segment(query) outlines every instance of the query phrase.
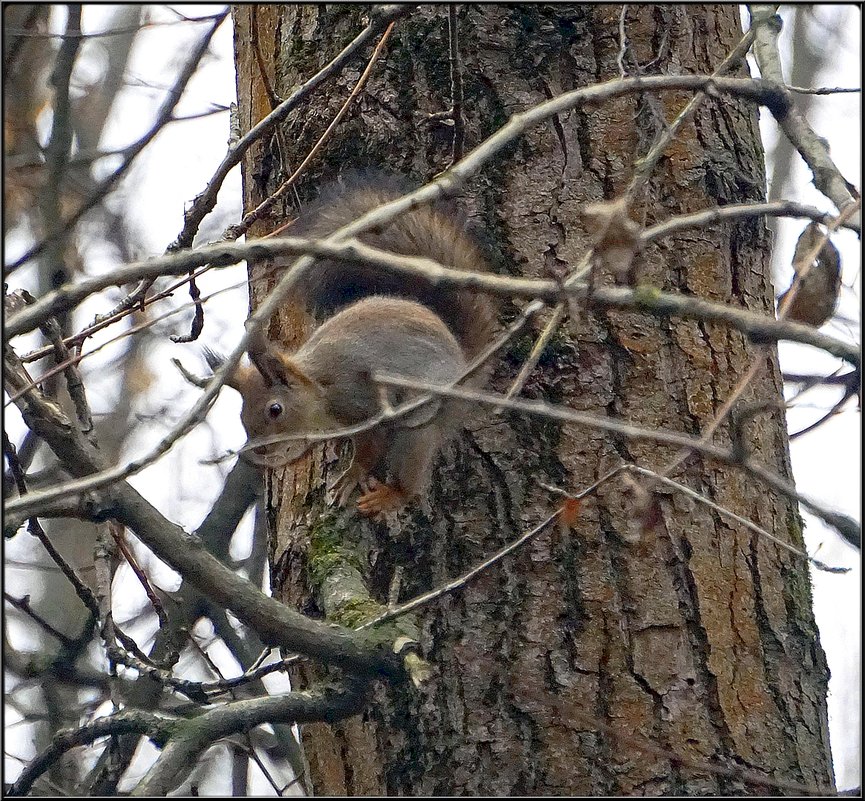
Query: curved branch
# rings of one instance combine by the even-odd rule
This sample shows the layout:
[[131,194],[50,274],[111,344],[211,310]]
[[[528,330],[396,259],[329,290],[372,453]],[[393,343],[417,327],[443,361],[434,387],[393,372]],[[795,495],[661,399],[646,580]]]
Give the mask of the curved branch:
[[184,225],[176,240],[168,249],[168,253],[190,246],[204,218],[215,206],[218,192],[230,170],[238,164],[249,148],[282,121],[309,94],[330,76],[343,67],[357,52],[364,45],[392,22],[412,10],[409,5],[396,4],[377,7],[375,19],[327,65],[298,88],[294,93],[254,126],[231,147],[205,188],[193,201],[184,216]]
[[[685,215],[676,216],[643,230],[641,240],[644,244],[680,231],[702,227],[717,222],[733,221],[758,216],[805,218],[827,226],[837,218],[833,215],[822,211],[816,208],[787,200],[779,200],[765,203],[735,204],[721,207],[711,208]],[[846,221],[840,224],[856,232],[856,227]]]
[[156,120],[146,134],[125,149],[122,163],[97,186],[90,196],[85,199],[71,216],[62,221],[61,225],[5,269],[11,272],[43,252],[53,242],[70,230],[87,212],[101,201],[112,187],[126,172],[136,158],[169,121],[187,85],[197,70],[199,63],[208,49],[211,39],[222,22],[229,13],[227,9],[216,16],[212,25],[193,50],[181,73],[158,112]]
[[345,686],[334,686],[316,691],[298,691],[282,695],[231,702],[202,713],[193,720],[177,722],[172,728],[170,738],[161,755],[133,791],[132,796],[163,796],[180,784],[192,769],[201,753],[219,739],[240,732],[245,732],[264,723],[301,723],[317,721],[335,722],[355,714],[363,708],[369,683],[354,682]]
[[[402,661],[392,653],[385,637],[361,636],[340,627],[315,621],[267,596],[251,582],[233,571],[206,550],[201,540],[168,520],[125,481],[117,481],[107,494],[109,505],[101,514],[115,519],[135,532],[139,539],[201,592],[230,611],[259,636],[264,644],[285,647],[358,673],[402,675]],[[26,424],[39,434],[66,467],[78,477],[105,470],[102,454],[72,426],[56,405],[35,390],[31,390],[19,401]],[[15,373],[15,365],[7,353],[6,374]]]
[[129,734],[146,735],[154,739],[168,735],[176,721],[140,710],[127,709],[120,713],[102,718],[73,730],[62,731],[55,736],[51,744],[31,762],[27,765],[18,778],[6,792],[11,796],[22,796],[28,793],[37,779],[48,770],[71,748],[82,745],[87,745],[102,737]]
[[[817,135],[793,103],[788,103],[782,114],[772,112],[779,126],[790,142],[799,153],[812,171],[814,187],[832,201],[840,212],[858,199],[851,193],[849,184],[831,158],[826,142]],[[755,32],[755,38],[753,51],[762,75],[777,85],[784,85],[778,41],[781,28],[781,19],[776,15],[777,5],[767,4],[754,4],[750,6],[752,26]],[[857,211],[850,224],[857,232],[861,231],[861,212]]]
[[638,426],[601,416],[576,411],[542,401],[509,399],[495,393],[432,384],[390,375],[376,374],[373,378],[383,385],[408,388],[446,397],[451,397],[536,415],[570,424],[584,425],[622,435],[631,439],[657,442],[686,448],[723,463],[738,466],[781,494],[800,503],[835,529],[851,544],[858,549],[861,545],[861,528],[858,522],[846,515],[826,508],[798,492],[794,486],[759,463],[741,455],[736,449],[726,449],[704,442],[699,438],[683,434]]
[[[421,276],[432,282],[464,287],[511,298],[540,299],[555,303],[566,296],[588,300],[596,307],[646,311],[657,316],[677,316],[727,324],[760,341],[790,340],[820,348],[858,367],[860,360],[858,348],[817,331],[812,327],[788,321],[777,320],[745,309],[645,287],[591,287],[582,281],[564,287],[552,280],[513,278],[485,273],[473,273],[453,270],[429,259],[397,255],[351,240],[340,242],[287,237],[242,244],[221,244],[129,265],[111,274],[93,277],[77,284],[67,284],[18,312],[7,324],[5,333],[8,338],[24,333],[39,325],[44,318],[73,307],[95,292],[117,283],[159,275],[180,274],[207,262],[221,267],[245,259],[259,259],[300,253],[374,264],[411,277]],[[781,214],[779,204],[754,204],[755,208],[737,207],[729,212],[713,209],[665,222],[646,230],[642,238],[649,241],[676,230],[698,226],[716,219],[753,216],[767,212],[765,206]],[[796,212],[811,218],[813,211],[801,206]],[[823,216],[816,209],[813,216]]]

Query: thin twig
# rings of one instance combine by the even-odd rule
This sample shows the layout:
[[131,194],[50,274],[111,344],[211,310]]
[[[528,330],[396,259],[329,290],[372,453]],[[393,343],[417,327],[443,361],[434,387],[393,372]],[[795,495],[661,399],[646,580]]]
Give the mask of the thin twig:
[[[710,423],[702,433],[700,440],[703,444],[710,441],[717,429],[727,417],[757,374],[766,363],[767,351],[765,346],[759,346],[747,371],[738,379],[736,385]],[[828,232],[837,229],[841,221],[848,219],[858,206],[858,201],[849,206],[827,226],[827,231],[820,235],[812,249],[802,260],[803,266],[800,275],[805,275],[828,238]],[[778,311],[778,319],[784,320],[797,292],[799,286],[795,281]],[[686,450],[682,450],[662,469],[661,474],[667,476],[690,455]]]
[[823,95],[827,95],[847,93],[861,93],[861,88],[855,87],[822,87],[814,88],[793,86],[785,84],[785,88],[789,91],[802,94]]
[[357,631],[373,627],[397,618],[431,602],[442,596],[462,588],[474,578],[535,537],[543,531],[560,516],[562,510],[557,510],[543,521],[475,567],[453,580],[404,604],[391,609],[357,627]]
[[160,27],[181,25],[185,27],[189,24],[209,22],[217,18],[217,14],[198,17],[189,17],[182,19],[161,21],[157,20],[144,22],[132,27],[119,27],[102,31],[70,33],[67,29],[65,33],[56,33],[48,31],[40,32],[34,32],[19,28],[3,27],[8,36],[50,40],[64,40],[70,38],[84,40],[103,38],[131,34],[136,34],[145,29]]
[[[636,195],[648,180],[655,166],[685,121],[693,115],[708,95],[705,91],[699,91],[689,101],[673,121],[664,127],[645,156],[637,161],[631,181],[623,194],[630,204]],[[720,77],[738,64],[745,56],[753,41],[754,35],[753,31],[747,31],[730,53],[712,73],[712,77]]]
[[160,626],[169,626],[169,620],[163,604],[153,588],[149,579],[140,566],[125,538],[125,528],[114,521],[108,521],[109,531],[119,550],[141,585],[157,617]]
[[804,428],[789,435],[789,440],[792,441],[814,430],[842,411],[843,407],[846,403],[857,391],[858,387],[849,385],[845,389],[843,396],[832,407],[832,408],[817,420]]
[[624,470],[639,473],[679,491],[696,501],[703,504],[761,536],[766,538],[792,553],[808,561],[819,570],[832,573],[844,573],[849,572],[850,568],[832,567],[810,556],[805,552],[776,537],[772,533],[688,487],[659,473],[634,464],[623,465]]
[[[776,121],[787,138],[812,170],[814,186],[834,203],[840,213],[856,199],[849,189],[849,185],[830,156],[825,140],[818,136],[793,104],[788,104],[784,114],[775,114]],[[751,15],[751,27],[755,30],[754,54],[762,76],[783,87],[784,83],[778,40],[781,28],[780,18],[776,14],[777,6],[768,4],[754,4],[749,7]],[[851,221],[860,231],[861,215],[857,213]]]
[[[75,570],[55,547],[38,521],[34,516],[30,518],[29,530],[32,535],[39,539],[49,556],[72,585],[79,598],[94,618],[98,617],[99,611],[97,602],[91,590],[78,576]],[[19,493],[26,496],[27,490],[14,447],[4,431],[3,449],[16,482]],[[85,632],[91,627],[92,620],[85,625]]]
[[[103,316],[98,321],[63,339],[63,344],[68,347],[81,345],[91,336],[101,330],[138,311],[142,310],[159,301],[173,295],[174,291],[189,282],[192,278],[196,278],[211,269],[212,265],[206,264],[184,278],[170,285],[163,290],[142,300],[136,308],[124,308],[113,315]],[[52,352],[51,346],[46,346],[35,350],[21,356],[22,363],[27,363],[38,360]],[[248,283],[245,281],[234,286],[244,286]]]
[[691,449],[719,462],[739,467],[784,496],[797,501],[837,530],[857,548],[861,540],[860,525],[847,515],[831,510],[799,493],[794,486],[762,465],[730,449],[724,449],[688,435],[632,425],[597,415],[588,414],[540,401],[526,400],[509,400],[498,394],[455,387],[440,386],[392,375],[376,374],[374,379],[382,384],[412,389],[441,396],[456,398],[540,416],[570,424],[584,425],[618,434],[632,439],[650,441]]
[[101,202],[111,188],[127,171],[134,160],[168,122],[189,81],[195,73],[218,27],[229,13],[227,9],[217,15],[213,23],[194,49],[177,80],[157,113],[156,120],[147,133],[127,148],[121,163],[113,172],[99,183],[95,189],[68,218],[64,219],[61,227],[48,234],[43,240],[32,247],[14,262],[6,267],[7,274],[39,255],[58,238],[65,235],[89,210]]
[[453,136],[452,141],[451,164],[458,162],[463,157],[464,143],[465,121],[463,117],[463,102],[464,104],[462,73],[459,55],[459,24],[456,4],[451,3],[448,7],[448,26],[449,60],[451,84],[451,105],[450,118],[453,124]]
[[353,102],[365,85],[396,22],[391,22],[384,32],[372,54],[366,67],[346,100],[332,121],[310,151],[290,177],[276,190],[258,206],[244,216],[240,223],[230,227],[223,236],[223,240],[234,240],[245,234],[253,224],[259,220],[292,188],[347,113]]
[[49,318],[41,328],[51,343],[55,355],[56,369],[62,368],[66,382],[67,389],[75,410],[76,416],[83,433],[90,436],[93,429],[92,415],[89,406],[83,381],[77,367],[77,359],[71,356],[63,342],[59,325],[54,318]]
[[[726,206],[707,209],[689,214],[676,216],[643,230],[640,241],[644,244],[687,229],[699,228],[721,222],[733,221],[761,216],[806,218],[826,226],[838,216],[787,199],[762,203],[733,204]],[[845,219],[841,227],[848,227]]]
[[506,393],[506,398],[510,399],[520,393],[529,375],[538,363],[543,352],[564,316],[566,306],[565,302],[558,302],[554,308],[552,314],[546,323],[541,333],[536,340],[530,353],[522,365],[519,372]]
[[30,596],[26,595],[21,598],[16,598],[4,590],[3,595],[4,599],[11,605],[29,617],[48,633],[59,641],[65,648],[71,648],[76,644],[74,640],[58,630],[33,610],[30,604]]
[[619,71],[619,76],[623,79],[627,77],[627,71],[624,65],[624,61],[628,47],[628,43],[625,30],[627,10],[628,10],[628,4],[623,4],[619,16],[618,31],[619,29],[619,48],[617,56],[617,63]]
[[[75,366],[110,345],[148,329],[168,318],[187,310],[192,303],[188,301],[154,317],[151,317],[136,325],[129,327],[116,336],[105,340],[96,345],[84,353],[80,348],[75,355],[67,355],[66,359],[41,374],[36,378],[30,380],[14,391],[9,393],[4,408],[15,402],[27,392],[54,375]],[[217,295],[238,289],[247,285],[246,280],[221,288],[198,300],[203,305]]]
[[215,206],[218,193],[227,175],[241,160],[249,148],[282,121],[315,89],[349,62],[364,45],[392,22],[409,13],[412,9],[410,5],[393,4],[377,7],[376,14],[367,27],[332,60],[250,130],[231,147],[202,192],[193,201],[184,215],[184,226],[173,244],[168,248],[168,252],[174,252],[190,247],[203,219]]

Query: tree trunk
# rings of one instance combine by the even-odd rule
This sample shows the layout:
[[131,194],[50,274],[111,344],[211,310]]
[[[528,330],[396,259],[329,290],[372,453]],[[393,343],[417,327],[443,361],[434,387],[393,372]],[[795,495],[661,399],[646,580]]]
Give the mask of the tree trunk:
[[[304,726],[303,737],[316,794],[662,795],[765,793],[767,787],[739,769],[774,780],[833,787],[826,709],[828,672],[813,618],[808,568],[802,559],[673,491],[661,490],[657,521],[634,539],[634,502],[618,479],[587,498],[573,528],[550,529],[458,591],[422,609],[417,617],[422,647],[436,671],[422,689],[381,683],[365,714],[340,724]],[[485,411],[471,420],[441,456],[429,496],[387,526],[325,511],[323,481],[336,470],[336,449],[323,447],[299,467],[269,476],[273,593],[309,614],[323,615],[311,562],[326,532],[337,530],[376,602],[386,603],[394,569],[404,567],[401,602],[459,575],[549,515],[559,501],[540,482],[579,492],[622,461],[662,470],[676,449],[531,417]],[[645,426],[698,434],[710,424],[756,355],[767,354],[742,401],[769,405],[746,424],[749,451],[781,476],[791,477],[777,354],[724,326],[583,308],[555,334],[522,394]],[[458,10],[466,152],[503,125],[510,115],[574,88],[628,74],[711,73],[742,37],[737,6],[627,6],[625,30],[629,47],[620,59],[620,6],[462,5]],[[461,199],[498,272],[534,277],[568,274],[592,245],[590,224],[580,218],[584,204],[619,197],[655,138],[692,97],[683,92],[634,95],[565,113],[532,129],[473,179]],[[449,166],[453,127],[428,116],[451,108],[447,6],[419,6],[397,23],[368,84],[296,189],[302,199],[344,168],[376,166],[427,180]],[[644,226],[697,209],[765,198],[765,176],[755,108],[742,100],[709,97],[680,131],[631,207],[631,216]],[[327,63],[366,23],[360,6],[237,6],[235,16],[241,127],[246,130],[271,109],[261,71],[281,98]],[[746,221],[678,235],[655,243],[637,258],[637,282],[774,314],[767,231],[762,221]],[[323,86],[272,138],[252,150],[244,165],[246,209],[262,201],[300,162],[336,114],[364,67],[358,60]],[[692,456],[670,476],[801,548],[801,522],[796,506],[734,468]],[[540,329],[540,323],[500,358],[490,385],[506,392]],[[301,315],[288,308],[269,328],[270,337],[289,343],[303,336]],[[269,280],[253,270],[253,306],[266,294]],[[271,230],[296,211],[284,206],[254,234]],[[293,677],[296,685],[314,681],[321,671],[306,666]],[[730,444],[726,422],[714,441]],[[513,319],[515,306],[505,305],[502,320]]]

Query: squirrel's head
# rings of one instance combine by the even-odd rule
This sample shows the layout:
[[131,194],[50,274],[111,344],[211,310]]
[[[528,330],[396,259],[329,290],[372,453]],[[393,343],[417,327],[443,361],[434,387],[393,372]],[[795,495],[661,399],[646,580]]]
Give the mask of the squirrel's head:
[[[226,380],[226,384],[239,392],[242,398],[241,419],[248,436],[248,442],[243,455],[254,463],[269,467],[279,467],[295,461],[305,455],[313,443],[301,436],[335,429],[339,426],[325,411],[321,387],[300,370],[289,354],[268,343],[264,346],[248,348],[252,364],[240,364]],[[212,351],[204,353],[213,370],[219,363],[214,363]]]

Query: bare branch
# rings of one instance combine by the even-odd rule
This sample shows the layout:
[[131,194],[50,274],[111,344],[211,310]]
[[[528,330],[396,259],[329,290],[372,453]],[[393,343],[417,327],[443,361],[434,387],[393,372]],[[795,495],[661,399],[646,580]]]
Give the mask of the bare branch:
[[233,167],[237,165],[250,147],[279,123],[308,95],[322,83],[348,63],[361,48],[391,23],[411,11],[411,6],[394,4],[374,7],[376,13],[368,26],[327,65],[308,80],[296,91],[250,130],[230,149],[201,194],[197,196],[184,216],[184,227],[173,244],[168,249],[168,253],[190,247],[204,217],[215,207],[217,195],[227,175]]
[[316,691],[292,692],[277,696],[230,702],[204,712],[191,721],[177,721],[171,727],[169,739],[160,756],[133,791],[132,796],[163,796],[180,784],[194,765],[199,755],[217,740],[235,733],[247,731],[264,723],[302,723],[316,721],[336,722],[359,712],[366,702],[369,685],[365,682],[354,681]]
[[[642,233],[642,241],[646,243],[685,230],[704,227],[719,222],[733,221],[761,216],[806,218],[827,226],[837,218],[831,214],[793,201],[780,200],[765,203],[733,204],[675,217],[645,229]],[[843,221],[841,227],[854,228]]]
[[747,528],[758,535],[770,540],[791,553],[805,559],[821,571],[833,573],[844,573],[849,572],[850,568],[831,567],[775,536],[770,532],[747,519],[720,505],[703,495],[680,483],[649,469],[634,464],[624,465],[622,469],[643,475],[666,485],[711,508],[722,515]]
[[13,263],[5,267],[8,274],[40,254],[59,237],[65,235],[84,215],[88,211],[99,203],[113,186],[127,171],[135,159],[169,121],[189,81],[195,73],[218,27],[229,13],[227,9],[216,16],[208,31],[193,50],[180,75],[157,113],[156,120],[147,133],[127,148],[122,162],[111,174],[101,181],[88,198],[84,200],[72,215],[62,221],[62,226],[52,232]]
[[822,95],[857,93],[861,93],[861,88],[855,87],[815,87],[813,88],[785,85],[786,90],[799,94]]
[[[824,139],[818,136],[792,103],[787,103],[785,108],[778,113],[773,111],[776,120],[786,136],[812,170],[814,186],[835,204],[840,213],[857,198],[849,190],[850,185],[840,172],[830,156]],[[752,26],[755,30],[754,54],[763,77],[770,80],[780,87],[784,84],[778,41],[781,28],[781,19],[776,15],[777,6],[769,4],[752,4],[750,8]],[[857,211],[851,219],[851,224],[857,232],[861,230],[861,211]]]
[[451,158],[451,165],[463,157],[465,128],[465,121],[463,115],[464,93],[463,89],[462,70],[459,54],[459,26],[457,8],[456,4],[448,4],[448,26],[449,62],[451,85],[451,108],[449,112],[449,117],[453,125],[453,134]]
[[61,645],[67,648],[72,648],[75,641],[58,630],[33,610],[30,604],[30,596],[26,595],[21,598],[16,598],[4,590],[3,593],[4,600],[12,606],[35,621],[41,628],[59,641]]
[[861,542],[861,530],[859,524],[847,515],[828,509],[797,492],[794,486],[762,465],[731,450],[718,447],[688,435],[641,427],[599,416],[575,411],[541,401],[507,399],[498,394],[453,387],[438,386],[396,376],[377,374],[374,379],[387,386],[395,386],[413,389],[446,397],[452,397],[540,416],[566,423],[589,426],[601,430],[613,432],[632,439],[658,442],[687,448],[723,463],[737,466],[759,479],[781,494],[797,501],[838,531],[849,542],[858,548]]
[[457,578],[414,599],[393,609],[389,609],[371,620],[358,627],[357,631],[380,625],[402,616],[444,595],[462,588],[475,577],[497,563],[545,530],[553,522],[559,517],[561,510],[557,510],[540,523],[478,565]]
[[170,732],[175,720],[140,710],[128,709],[115,715],[100,718],[93,722],[75,729],[62,731],[57,734],[50,745],[27,765],[18,778],[8,789],[8,795],[15,796],[26,795],[40,776],[48,770],[70,749],[80,745],[86,745],[106,736],[116,736],[129,733],[145,735],[158,741],[164,739]]
[[[740,308],[658,290],[653,287],[596,287],[591,291],[587,283],[577,282],[563,287],[557,282],[549,280],[511,278],[497,275],[452,270],[429,259],[414,258],[389,253],[353,240],[337,243],[331,238],[324,240],[285,238],[241,244],[221,244],[129,265],[111,274],[96,277],[62,287],[15,314],[6,326],[6,335],[10,338],[35,328],[44,317],[72,307],[91,294],[117,282],[139,277],[187,272],[190,267],[208,263],[220,266],[245,258],[258,259],[300,252],[351,261],[360,261],[376,264],[405,275],[421,275],[432,282],[464,287],[505,297],[540,298],[548,302],[555,302],[565,296],[589,300],[593,307],[646,311],[657,316],[678,316],[731,325],[757,341],[789,340],[820,348],[858,367],[861,358],[857,347],[816,331],[810,326],[778,320]],[[298,280],[294,272],[288,271],[289,288]],[[696,224],[690,220],[682,227],[691,227]],[[389,203],[378,210],[394,206]],[[273,311],[268,303],[267,315]]]
[[54,318],[49,318],[42,327],[54,350],[56,366],[62,368],[66,382],[67,389],[74,406],[77,419],[81,427],[82,432],[89,435],[93,428],[92,416],[86,396],[85,388],[80,374],[76,366],[76,361],[69,353],[62,339],[60,327]]

